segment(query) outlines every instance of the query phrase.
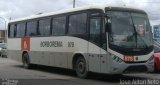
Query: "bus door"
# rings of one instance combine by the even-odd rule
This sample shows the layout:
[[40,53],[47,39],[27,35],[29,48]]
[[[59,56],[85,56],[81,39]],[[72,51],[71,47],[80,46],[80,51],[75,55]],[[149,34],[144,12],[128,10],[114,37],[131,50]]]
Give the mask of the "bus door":
[[90,21],[89,25],[90,23],[89,30],[90,30],[89,33],[89,38],[88,49],[89,63],[89,70],[93,72],[98,72],[102,71],[100,69],[100,58],[101,54],[100,45],[100,40],[101,26],[101,17],[90,17]]

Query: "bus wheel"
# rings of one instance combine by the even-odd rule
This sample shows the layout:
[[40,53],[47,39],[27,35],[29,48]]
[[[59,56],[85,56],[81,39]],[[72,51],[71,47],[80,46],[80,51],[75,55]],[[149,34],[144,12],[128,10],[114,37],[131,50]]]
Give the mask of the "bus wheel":
[[30,61],[29,62],[29,57],[28,53],[24,53],[22,59],[23,64],[24,68],[28,69],[31,68]]
[[86,65],[87,67],[85,59],[83,57],[79,57],[76,62],[76,68],[75,66],[76,70],[76,73],[78,77],[82,78],[86,78],[88,73],[87,69]]

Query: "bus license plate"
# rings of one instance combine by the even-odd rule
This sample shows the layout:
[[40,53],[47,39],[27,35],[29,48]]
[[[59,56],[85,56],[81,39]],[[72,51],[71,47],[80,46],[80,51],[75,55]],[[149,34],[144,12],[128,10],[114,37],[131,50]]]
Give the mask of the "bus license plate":
[[134,61],[134,57],[132,56],[124,56],[124,61],[127,62],[133,62]]

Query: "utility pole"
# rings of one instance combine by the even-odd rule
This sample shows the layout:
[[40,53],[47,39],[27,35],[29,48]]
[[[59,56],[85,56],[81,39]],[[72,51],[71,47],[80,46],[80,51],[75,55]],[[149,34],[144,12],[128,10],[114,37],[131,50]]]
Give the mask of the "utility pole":
[[75,8],[75,0],[73,0],[73,8]]

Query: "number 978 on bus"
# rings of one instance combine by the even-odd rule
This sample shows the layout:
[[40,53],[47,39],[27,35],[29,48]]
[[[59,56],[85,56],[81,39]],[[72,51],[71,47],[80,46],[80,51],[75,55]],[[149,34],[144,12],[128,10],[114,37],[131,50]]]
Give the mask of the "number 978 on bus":
[[134,56],[124,56],[123,59],[125,62],[134,62]]

